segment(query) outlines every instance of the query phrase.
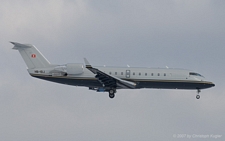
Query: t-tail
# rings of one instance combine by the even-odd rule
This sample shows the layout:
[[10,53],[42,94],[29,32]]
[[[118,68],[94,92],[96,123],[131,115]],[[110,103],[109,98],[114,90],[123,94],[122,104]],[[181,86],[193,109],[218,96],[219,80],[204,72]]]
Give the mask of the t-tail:
[[25,62],[29,70],[30,69],[39,68],[43,68],[50,67],[50,63],[42,54],[34,45],[27,44],[23,44],[14,42],[10,42],[15,46],[12,49],[18,50]]

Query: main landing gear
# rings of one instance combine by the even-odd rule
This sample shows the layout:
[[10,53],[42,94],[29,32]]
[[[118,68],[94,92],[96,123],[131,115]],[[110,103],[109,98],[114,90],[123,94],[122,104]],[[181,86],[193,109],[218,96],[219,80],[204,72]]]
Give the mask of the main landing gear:
[[202,91],[199,89],[197,89],[197,92],[196,99],[200,99],[200,95],[198,94]]
[[109,92],[109,96],[110,98],[114,98],[115,96],[116,90],[114,89],[110,89]]

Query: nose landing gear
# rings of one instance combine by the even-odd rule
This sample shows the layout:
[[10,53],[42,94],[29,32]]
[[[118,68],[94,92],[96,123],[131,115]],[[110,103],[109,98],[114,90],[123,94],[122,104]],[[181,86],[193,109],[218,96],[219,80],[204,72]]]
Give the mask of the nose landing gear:
[[196,99],[200,99],[200,95],[198,94],[202,91],[199,89],[197,89],[197,92]]

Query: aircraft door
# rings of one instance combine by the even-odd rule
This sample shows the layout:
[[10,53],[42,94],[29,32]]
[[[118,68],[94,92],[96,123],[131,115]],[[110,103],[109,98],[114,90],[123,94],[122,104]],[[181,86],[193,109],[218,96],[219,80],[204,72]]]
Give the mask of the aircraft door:
[[126,70],[126,78],[130,78],[130,70]]

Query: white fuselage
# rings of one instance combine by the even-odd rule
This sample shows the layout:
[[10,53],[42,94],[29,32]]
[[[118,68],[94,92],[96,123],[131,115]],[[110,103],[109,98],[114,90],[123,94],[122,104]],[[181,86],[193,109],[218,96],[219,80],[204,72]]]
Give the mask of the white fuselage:
[[[148,88],[171,89],[197,89],[199,93],[201,89],[209,88],[215,86],[212,82],[206,81],[204,77],[197,73],[188,70],[178,69],[141,68],[127,67],[94,67],[90,64],[86,58],[84,58],[85,66],[81,63],[71,63],[64,65],[52,65],[34,45],[11,42],[14,45],[13,49],[18,50],[25,62],[28,68],[28,72],[29,72],[31,76],[53,82],[70,85],[76,86],[80,86],[89,87],[89,89],[98,91],[99,92],[109,92],[109,97],[114,98],[117,89],[133,89]],[[196,98],[199,99],[199,96]]]
[[[158,68],[150,68],[128,67],[102,67],[98,66],[94,68],[96,68],[107,74],[114,76],[121,79],[137,83],[138,84],[136,88],[154,88],[177,89],[203,89],[211,86],[213,83],[206,81],[204,77],[200,75],[190,75],[192,71],[182,69]],[[36,69],[27,69],[32,76],[40,78],[51,81],[70,85],[81,86],[85,86],[90,88],[103,87],[97,80],[97,78],[95,78],[96,74],[94,74],[90,71],[87,68],[83,67],[83,72],[80,74],[69,74],[65,75],[66,71],[66,66],[58,66],[54,65],[50,68]],[[66,80],[73,80],[73,83]],[[203,84],[206,86],[201,86],[198,84]],[[63,69],[65,73],[61,73]],[[54,70],[60,70],[58,71],[52,71]],[[62,81],[63,78],[66,81]],[[121,87],[117,89],[122,89]]]

